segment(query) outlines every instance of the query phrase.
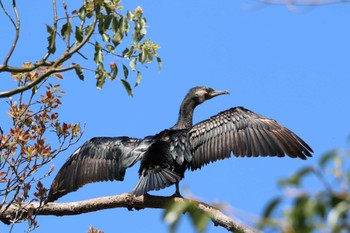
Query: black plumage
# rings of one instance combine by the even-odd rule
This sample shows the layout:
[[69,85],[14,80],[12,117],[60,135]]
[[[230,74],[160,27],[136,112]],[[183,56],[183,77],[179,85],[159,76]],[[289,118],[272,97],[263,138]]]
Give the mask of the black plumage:
[[237,157],[275,156],[282,157],[286,156],[303,159],[311,157],[312,149],[298,136],[272,119],[263,116],[241,107],[232,108],[192,126],[192,118],[195,107],[207,100],[219,95],[228,94],[228,91],[219,91],[206,87],[195,87],[190,90],[181,104],[178,120],[174,126],[161,132],[154,136],[149,136],[142,139],[123,137],[97,137],[86,142],[69,157],[56,176],[49,193],[48,201],[53,201],[70,192],[75,191],[84,184],[101,181],[123,180],[127,168],[133,166],[137,161],[141,161],[139,172],[140,179],[132,192],[136,196],[144,194],[152,190],[159,190],[176,183],[176,194],[179,194],[178,183],[184,176],[186,169],[195,170],[211,162],[228,158],[233,154]]

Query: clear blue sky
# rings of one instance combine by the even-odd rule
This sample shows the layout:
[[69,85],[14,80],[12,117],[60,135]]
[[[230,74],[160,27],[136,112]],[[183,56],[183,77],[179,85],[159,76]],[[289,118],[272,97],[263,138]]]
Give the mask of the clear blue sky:
[[[192,86],[202,85],[229,90],[231,94],[213,99],[197,108],[194,117],[195,123],[226,109],[241,105],[253,111],[275,119],[304,139],[315,150],[314,157],[306,161],[274,158],[232,159],[217,162],[194,172],[187,172],[180,186],[184,195],[189,197],[194,196],[208,203],[223,202],[232,207],[228,214],[245,219],[244,213],[259,215],[266,202],[279,193],[276,181],[291,174],[302,166],[316,164],[319,156],[333,148],[346,146],[349,134],[350,66],[350,4],[342,4],[311,8],[301,11],[291,12],[281,5],[254,9],[254,1],[230,1],[206,2],[196,0],[192,1],[124,1],[125,8],[132,10],[141,4],[148,21],[148,36],[161,45],[159,52],[163,62],[163,69],[159,74],[155,63],[143,72],[143,82],[135,89],[133,98],[128,97],[119,82],[108,82],[101,91],[96,89],[93,74],[86,73],[86,81],[82,82],[72,74],[66,76],[61,85],[68,94],[64,96],[61,117],[69,122],[86,123],[85,133],[79,144],[95,136],[126,136],[141,137],[154,134],[173,125],[177,119],[178,109],[183,97]],[[35,232],[86,232],[91,225],[106,232],[167,232],[167,225],[161,221],[162,210],[144,210],[131,212],[124,209],[112,209],[77,216],[61,217],[38,217],[40,228]],[[49,1],[17,2],[23,18],[23,28],[30,27],[22,32],[20,46],[10,64],[20,64],[24,61],[34,61],[42,56],[47,45],[45,23],[51,23]],[[62,198],[60,202],[84,200],[89,198],[120,194],[132,190],[137,181],[138,164],[127,172],[124,182],[111,182],[88,185]],[[12,37],[12,30],[0,14],[2,41]],[[70,154],[76,149],[77,145],[54,160],[56,173]],[[193,232],[187,221],[183,221],[178,232]],[[173,187],[151,194],[170,195],[175,191]],[[4,100],[0,100],[1,120],[6,118]],[[1,91],[9,85],[1,73],[0,87]],[[1,60],[7,50],[6,41],[0,47]],[[227,232],[210,224],[209,232]],[[14,232],[21,232],[28,226],[24,224],[16,227]],[[0,225],[0,233],[9,231],[4,225]],[[49,177],[44,183],[48,187],[54,177]],[[316,183],[311,185],[314,189],[321,186]],[[42,49],[37,48],[38,44],[42,43]]]

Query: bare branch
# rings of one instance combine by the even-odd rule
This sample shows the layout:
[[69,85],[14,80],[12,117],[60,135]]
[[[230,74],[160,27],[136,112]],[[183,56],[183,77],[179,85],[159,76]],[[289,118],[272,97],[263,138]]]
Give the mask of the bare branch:
[[[50,203],[40,206],[40,202],[35,202],[27,204],[23,203],[23,211],[29,212],[35,215],[52,215],[56,216],[75,215],[106,209],[117,208],[126,208],[130,210],[134,209],[138,210],[148,208],[165,209],[168,204],[172,202],[178,203],[182,203],[185,201],[191,202],[208,215],[212,221],[216,226],[220,226],[232,232],[252,233],[257,231],[250,228],[231,218],[224,214],[218,209],[205,203],[194,200],[176,197],[167,197],[147,195],[136,197],[129,193],[125,193],[120,195],[103,197],[83,201],[66,203]],[[18,214],[18,207],[15,205],[10,205],[12,206],[5,211],[0,210],[0,220],[8,225]],[[20,214],[25,216],[26,214]]]
[[17,44],[19,38],[20,24],[20,19],[16,5],[16,1],[14,0],[12,1],[12,5],[16,18],[16,23],[14,20],[9,14],[4,7],[2,3],[2,1],[0,1],[0,4],[2,8],[5,13],[9,18],[13,25],[14,25],[16,33],[15,32],[15,37],[12,44],[10,49],[3,63],[6,67],[7,65],[9,60],[12,55],[15,48]]
[[15,28],[16,26],[16,24],[14,20],[8,12],[4,6],[2,2],[2,0],[0,0],[0,5],[5,14],[9,19],[12,23]]

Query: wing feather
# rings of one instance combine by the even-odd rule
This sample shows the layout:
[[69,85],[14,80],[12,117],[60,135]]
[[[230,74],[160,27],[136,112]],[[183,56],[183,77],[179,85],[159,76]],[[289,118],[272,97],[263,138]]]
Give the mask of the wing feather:
[[280,157],[288,156],[294,158],[306,159],[307,157],[311,157],[312,149],[299,137],[291,131],[274,120],[255,113],[242,107],[236,107],[220,113],[212,117],[193,126],[188,135],[189,145],[193,156],[191,162],[191,169],[194,170],[199,168],[208,163],[230,157],[231,152],[237,157],[277,156]]
[[140,139],[125,137],[96,137],[86,142],[70,156],[61,168],[56,176],[49,192],[48,201],[53,201],[70,192],[75,191],[84,185],[90,183],[95,182],[119,180],[123,181],[126,169],[138,161],[142,155],[142,150],[136,149],[144,142]]

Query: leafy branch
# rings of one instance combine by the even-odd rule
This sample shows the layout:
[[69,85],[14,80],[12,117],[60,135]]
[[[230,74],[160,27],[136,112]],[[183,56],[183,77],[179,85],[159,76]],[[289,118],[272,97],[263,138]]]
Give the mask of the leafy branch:
[[[346,150],[333,150],[319,158],[318,166],[309,166],[302,168],[288,178],[281,180],[279,184],[285,191],[285,195],[281,195],[274,198],[267,204],[260,224],[260,228],[266,230],[274,230],[278,232],[348,232],[350,229],[350,198],[349,189],[350,185],[349,164],[350,151]],[[310,183],[309,179],[315,180],[320,184],[322,188],[316,191],[312,191],[303,183]],[[281,213],[281,209],[285,202],[291,203],[290,207]]]
[[[6,98],[26,91],[45,81],[52,75],[69,71],[74,70],[79,79],[84,80],[84,70],[93,70],[95,75],[97,88],[102,88],[107,78],[111,80],[118,78],[124,86],[130,96],[132,93],[132,88],[128,79],[129,73],[129,69],[136,73],[135,87],[141,82],[142,74],[138,68],[138,64],[146,67],[146,64],[152,62],[155,57],[161,69],[162,63],[157,52],[160,46],[148,39],[144,38],[147,33],[147,27],[146,20],[143,16],[143,12],[140,7],[136,8],[133,12],[129,11],[124,15],[119,12],[124,8],[120,5],[120,0],[109,1],[95,0],[85,0],[83,4],[78,10],[74,10],[70,13],[67,5],[62,0],[62,8],[64,16],[58,17],[58,8],[56,0],[52,0],[53,12],[53,22],[52,26],[46,24],[48,46],[46,54],[41,58],[25,67],[15,67],[8,64],[14,53],[20,33],[20,19],[15,0],[13,0],[12,7],[15,13],[16,19],[13,19],[0,0],[1,7],[15,28],[15,38],[9,51],[5,57],[3,64],[0,64],[0,72],[15,73],[22,73],[34,71],[40,69],[47,68],[46,71],[25,85],[0,92],[0,98]],[[76,55],[87,59],[92,57],[96,67],[92,69],[89,67],[84,67],[78,62],[73,62]],[[108,55],[117,60],[110,62],[110,70],[106,71],[105,57]],[[125,40],[130,32],[131,24],[134,25],[131,38],[131,43],[127,44]],[[90,55],[84,55],[81,49],[90,46],[90,50],[87,50]],[[116,48],[125,45],[125,49],[117,49],[123,53],[115,54]],[[61,53],[57,58],[51,59],[56,53]],[[122,60],[128,60],[128,66],[123,64]],[[117,72],[122,69],[123,79]],[[91,44],[93,44],[93,55],[91,56]],[[62,47],[62,43],[57,42],[61,40],[65,46]],[[65,64],[71,61],[71,64]]]

